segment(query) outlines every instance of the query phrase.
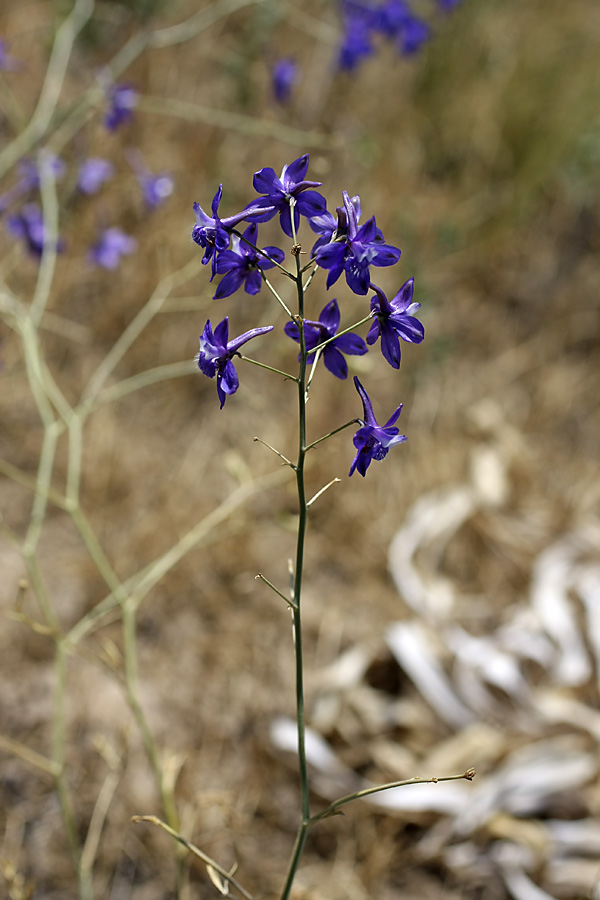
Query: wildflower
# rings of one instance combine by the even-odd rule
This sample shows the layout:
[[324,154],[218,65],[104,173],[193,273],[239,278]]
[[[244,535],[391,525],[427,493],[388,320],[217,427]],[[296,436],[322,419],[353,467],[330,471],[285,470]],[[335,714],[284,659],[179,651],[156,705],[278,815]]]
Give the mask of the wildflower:
[[6,43],[4,40],[0,40],[0,71],[15,71],[21,68],[21,65],[20,61],[8,55],[6,48]]
[[322,183],[303,180],[308,168],[309,154],[307,153],[290,164],[283,167],[279,179],[271,167],[262,168],[254,174],[253,185],[256,191],[265,195],[248,205],[260,208],[260,215],[252,215],[252,221],[259,223],[269,221],[278,211],[280,215],[280,223],[283,231],[289,237],[293,237],[290,210],[290,199],[295,198],[294,213],[294,224],[297,231],[301,214],[309,218],[319,215],[326,210],[326,204],[324,199],[318,192],[308,189],[320,186]]
[[298,66],[294,60],[288,58],[278,59],[274,65],[272,71],[272,86],[275,99],[281,104],[285,104],[289,101],[292,90],[298,78]]
[[[348,366],[343,354],[352,355],[363,355],[369,351],[362,337],[350,332],[335,337],[340,323],[340,313],[337,299],[333,300],[325,306],[319,317],[319,321],[305,320],[304,325],[305,342],[308,353],[307,362],[312,364],[316,354],[309,352],[328,339],[335,338],[327,344],[322,353],[325,366],[333,375],[341,379],[347,378]],[[285,327],[285,333],[299,344],[300,338],[298,325],[293,322],[288,322]]]
[[350,477],[356,469],[364,477],[372,460],[383,460],[388,453],[390,447],[396,444],[406,442],[406,436],[399,434],[399,429],[394,426],[402,409],[402,404],[396,409],[384,426],[378,425],[374,415],[370,398],[359,380],[355,375],[354,382],[363,404],[364,420],[359,420],[361,426],[353,436],[353,443],[357,450],[349,472]]
[[132,151],[128,154],[130,163],[136,175],[137,179],[142,191],[145,203],[148,209],[154,209],[160,206],[171,194],[173,190],[174,184],[172,177],[168,173],[153,174],[146,166],[141,155],[138,151]]
[[[41,257],[45,246],[50,246],[47,237],[47,230],[45,225],[41,208],[35,203],[28,203],[20,211],[9,216],[6,223],[7,229],[12,236],[24,241],[29,251],[36,257]],[[54,246],[57,252],[61,252],[64,248],[64,241],[58,238]]]
[[408,20],[404,28],[399,37],[398,43],[400,51],[405,55],[411,55],[415,53],[419,50],[423,43],[428,40],[431,34],[431,30],[427,23],[412,15]]
[[318,249],[316,255],[318,265],[329,270],[327,281],[327,288],[334,284],[344,271],[349,288],[355,293],[363,295],[367,293],[370,283],[370,265],[381,266],[390,266],[397,262],[401,254],[400,249],[384,243],[382,232],[377,228],[375,217],[371,217],[364,225],[358,228],[357,210],[345,190],[343,196],[347,222],[347,233]]
[[192,205],[196,219],[196,224],[192,230],[192,240],[205,249],[202,264],[206,265],[212,259],[212,267],[211,282],[216,273],[217,254],[227,250],[230,244],[230,230],[257,210],[263,215],[274,215],[274,207],[265,208],[250,204],[246,209],[235,215],[221,219],[218,214],[218,208],[222,195],[222,183],[213,199],[211,208],[212,217],[207,215],[197,202]]
[[257,224],[251,223],[246,229],[243,235],[243,239],[236,235],[232,235],[232,244],[231,249],[220,252],[216,264],[216,273],[221,274],[225,273],[218,287],[213,299],[221,299],[229,296],[235,292],[244,284],[244,289],[247,294],[252,295],[259,293],[262,285],[261,270],[270,269],[277,262],[281,263],[285,256],[284,252],[279,248],[272,246],[266,246],[260,254],[256,248],[258,228]]
[[81,165],[79,169],[77,187],[84,193],[90,195],[97,193],[104,182],[110,179],[114,173],[114,167],[109,161],[101,158],[87,158]]
[[21,160],[18,166],[20,178],[4,195],[0,196],[0,214],[4,212],[12,203],[27,192],[40,187],[40,180],[42,176],[50,177],[54,179],[60,178],[64,172],[65,166],[62,160],[53,154],[43,153],[35,160],[26,157]]
[[[337,207],[336,210],[337,217],[326,210],[322,213],[309,219],[309,225],[314,232],[321,235],[312,248],[311,255],[315,256],[316,252],[319,247],[324,246],[334,240],[347,236],[348,230],[348,222],[345,207]],[[357,222],[360,220],[361,210],[360,197],[357,195],[349,199],[355,210]]]
[[373,25],[375,24],[375,11],[364,4],[354,2],[343,4],[343,17],[344,31],[343,38],[338,55],[338,64],[341,69],[349,71],[354,71],[362,60],[373,53],[372,36]]
[[377,292],[371,301],[371,311],[375,318],[367,336],[367,344],[372,345],[381,336],[381,350],[384,357],[393,368],[399,368],[401,357],[399,338],[411,343],[420,343],[424,337],[424,328],[421,322],[413,317],[420,307],[420,303],[412,302],[414,283],[414,277],[405,282],[391,301],[387,299],[383,291],[374,285],[370,286]]
[[118,85],[114,84],[109,87],[107,94],[107,98],[109,103],[109,107],[105,115],[104,124],[110,131],[114,131],[121,126],[133,118],[133,110],[137,104],[138,98],[138,94],[136,90],[128,84]]
[[120,263],[121,256],[133,253],[137,247],[136,239],[126,234],[120,229],[115,227],[104,230],[96,244],[91,247],[88,256],[91,262],[103,268],[115,270]]
[[237,373],[232,361],[232,357],[238,354],[239,348],[249,340],[273,330],[273,326],[260,327],[251,330],[230,341],[228,339],[228,316],[215,327],[213,332],[210,320],[207,320],[203,333],[199,340],[199,353],[197,357],[198,366],[205,376],[212,378],[217,375],[217,391],[220,402],[220,408],[222,409],[227,396],[235,393],[240,385]]

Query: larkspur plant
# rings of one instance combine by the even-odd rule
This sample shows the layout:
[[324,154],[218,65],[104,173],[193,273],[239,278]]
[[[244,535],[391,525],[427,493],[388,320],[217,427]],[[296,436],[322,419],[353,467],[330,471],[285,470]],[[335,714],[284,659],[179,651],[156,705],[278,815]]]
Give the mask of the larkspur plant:
[[[257,575],[292,611],[296,670],[297,743],[300,779],[301,817],[280,900],[288,900],[310,828],[318,821],[336,814],[343,805],[359,797],[405,784],[427,781],[419,778],[370,788],[341,798],[319,813],[310,814],[304,702],[301,604],[304,550],[309,508],[339,478],[335,478],[308,500],[305,479],[306,453],[351,426],[359,425],[353,436],[355,454],[348,471],[365,477],[372,462],[385,460],[391,448],[407,440],[396,426],[403,404],[398,405],[384,425],[378,424],[367,389],[355,375],[353,383],[362,404],[362,414],[315,440],[307,441],[307,403],[320,358],[331,374],[345,380],[349,371],[345,356],[364,355],[379,337],[383,358],[394,370],[400,367],[399,340],[420,344],[424,337],[424,326],[414,317],[420,305],[413,301],[413,278],[405,282],[391,301],[371,279],[371,267],[393,265],[400,259],[400,249],[386,243],[373,216],[360,228],[361,198],[343,192],[343,202],[334,215],[327,211],[325,198],[315,190],[321,183],[306,180],[309,159],[307,153],[283,168],[280,178],[270,166],[255,173],[253,183],[260,197],[232,216],[221,218],[218,212],[223,192],[221,184],[212,202],[212,217],[194,203],[196,220],[191,239],[204,250],[202,264],[211,263],[211,279],[223,275],[213,299],[227,298],[243,286],[248,294],[256,294],[263,282],[286,313],[285,335],[301,346],[295,375],[241,354],[242,345],[273,332],[273,325],[256,327],[230,340],[228,315],[213,328],[210,318],[201,333],[197,364],[203,375],[215,379],[220,406],[239,389],[239,376],[232,360],[247,361],[296,385],[298,404],[298,455],[294,463],[273,447],[269,447],[295,473],[299,506],[295,558],[288,595],[263,575]],[[327,290],[345,273],[348,288],[362,299],[370,290],[375,293],[361,320],[340,330],[341,314],[337,299],[329,300],[316,319],[306,317],[306,290],[315,284],[319,270],[327,271]],[[291,240],[292,267],[286,268],[282,248],[260,245],[257,226],[278,216],[284,240]],[[293,312],[264,273],[274,268],[293,285],[297,303]],[[306,219],[312,230],[320,235],[307,263],[301,264],[301,219]],[[371,323],[366,342],[354,330]],[[250,895],[236,882],[230,882],[246,899]],[[472,769],[463,775],[437,779],[472,778]],[[248,223],[243,233],[238,229],[244,222]]]

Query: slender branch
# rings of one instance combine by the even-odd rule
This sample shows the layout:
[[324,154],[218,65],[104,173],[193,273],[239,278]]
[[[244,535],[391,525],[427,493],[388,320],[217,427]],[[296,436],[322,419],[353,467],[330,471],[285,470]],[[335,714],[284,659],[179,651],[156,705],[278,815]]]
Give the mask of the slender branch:
[[298,381],[297,377],[278,369],[246,356],[243,354],[238,352],[236,355],[241,359],[259,367],[272,372],[283,376],[286,380],[290,380],[297,383]]
[[336,333],[334,336],[327,339],[315,347],[312,352],[322,351],[327,345],[341,336],[350,332],[371,320],[373,317],[370,313],[369,315],[345,329]]
[[294,600],[287,597],[266,578],[262,573],[258,573],[255,577],[256,580],[260,580],[273,590],[273,592],[281,598],[285,602],[288,607],[292,606],[292,609],[297,609],[297,606]]
[[341,479],[338,477],[337,476],[319,490],[307,503],[307,508],[310,508],[313,503],[332,486],[337,483],[341,483]]
[[261,268],[261,276],[263,281],[271,293],[289,317],[290,319],[294,318],[292,313],[285,302],[271,283]]
[[147,822],[156,825],[161,828],[182,845],[194,855],[203,861],[206,865],[211,867],[225,879],[247,900],[254,900],[253,896],[225,869],[210,857],[172,828],[166,823],[157,817],[152,815],[135,815],[129,820],[133,823]]
[[262,444],[278,456],[286,465],[290,467],[295,471],[297,467],[290,460],[269,444],[260,438],[255,436],[253,440]]
[[358,424],[359,420],[353,419],[311,443],[306,447],[306,451],[312,449],[316,446],[338,433],[354,424]]
[[471,768],[459,775],[424,778],[417,777],[410,779],[388,783],[376,786],[359,791],[341,798],[333,803],[320,813],[317,814],[309,820],[308,824],[312,825],[318,821],[336,815],[341,807],[357,799],[361,799],[372,794],[414,784],[425,784],[446,782],[460,780],[467,780],[471,781],[476,775],[475,769]]

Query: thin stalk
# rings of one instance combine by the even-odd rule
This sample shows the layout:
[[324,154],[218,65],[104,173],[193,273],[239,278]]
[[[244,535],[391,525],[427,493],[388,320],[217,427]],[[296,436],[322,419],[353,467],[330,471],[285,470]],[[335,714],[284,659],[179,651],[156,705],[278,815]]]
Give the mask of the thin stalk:
[[[301,610],[301,594],[303,570],[304,552],[308,513],[304,475],[304,467],[306,452],[306,362],[307,354],[304,327],[304,293],[299,251],[299,247],[295,254],[297,274],[296,278],[298,305],[298,326],[300,342],[300,357],[298,379],[298,410],[299,414],[298,445],[298,457],[296,467],[296,475],[299,510],[295,566],[293,584],[293,622],[296,669],[296,708],[298,743],[298,752],[302,817],[292,855],[290,861],[281,900],[288,900],[306,839],[307,824],[310,818],[310,803],[305,738],[305,722],[303,656]],[[294,222],[294,202],[293,198],[290,202],[290,208],[294,245],[297,246]]]

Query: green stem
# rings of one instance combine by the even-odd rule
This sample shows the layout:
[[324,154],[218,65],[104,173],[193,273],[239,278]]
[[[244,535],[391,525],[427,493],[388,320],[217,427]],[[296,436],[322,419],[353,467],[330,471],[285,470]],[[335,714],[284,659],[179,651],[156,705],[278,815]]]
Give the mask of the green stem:
[[302,817],[292,855],[290,861],[281,900],[288,900],[304,846],[310,813],[308,774],[305,740],[305,725],[303,655],[301,611],[301,594],[303,570],[304,552],[308,512],[304,475],[304,466],[306,454],[306,363],[307,354],[304,327],[304,293],[300,260],[300,249],[297,245],[294,223],[294,201],[290,200],[290,207],[294,246],[298,248],[295,253],[296,265],[296,278],[298,305],[298,326],[300,342],[300,358],[298,378],[299,441],[296,471],[299,512],[295,566],[293,582],[293,622],[296,671],[296,708],[298,743],[298,752]]

